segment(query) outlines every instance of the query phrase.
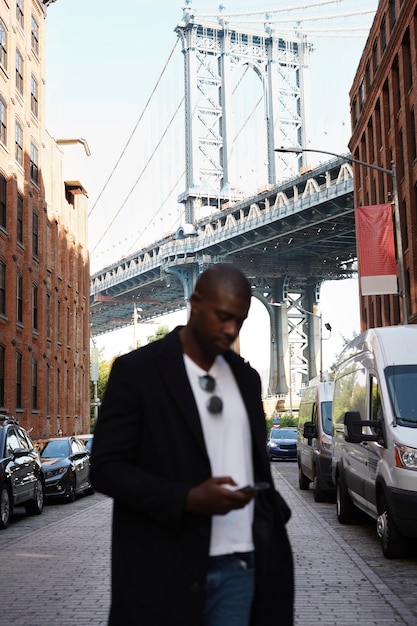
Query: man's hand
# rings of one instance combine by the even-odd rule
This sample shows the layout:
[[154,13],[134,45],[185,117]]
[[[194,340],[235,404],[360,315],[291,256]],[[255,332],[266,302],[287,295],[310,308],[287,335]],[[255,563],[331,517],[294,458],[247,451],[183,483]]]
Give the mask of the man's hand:
[[233,510],[242,508],[248,504],[257,493],[253,491],[246,492],[230,489],[222,485],[237,486],[236,482],[230,477],[213,477],[191,489],[188,493],[185,506],[186,511],[208,515],[224,515]]

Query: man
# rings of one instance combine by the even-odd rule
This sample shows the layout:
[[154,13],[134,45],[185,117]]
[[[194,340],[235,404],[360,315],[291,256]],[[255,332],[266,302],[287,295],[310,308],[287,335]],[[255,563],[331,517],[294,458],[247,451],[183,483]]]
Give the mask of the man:
[[[187,325],[176,329],[163,339],[118,358],[113,365],[95,431],[91,472],[94,488],[114,498],[112,542],[112,601],[109,626],[286,626],[293,624],[293,567],[291,551],[285,529],[290,510],[274,488],[266,451],[266,435],[259,374],[230,349],[248,313],[251,296],[250,284],[240,269],[228,264],[215,264],[200,276],[190,301],[190,316]],[[240,489],[260,482],[264,483],[261,491]]]

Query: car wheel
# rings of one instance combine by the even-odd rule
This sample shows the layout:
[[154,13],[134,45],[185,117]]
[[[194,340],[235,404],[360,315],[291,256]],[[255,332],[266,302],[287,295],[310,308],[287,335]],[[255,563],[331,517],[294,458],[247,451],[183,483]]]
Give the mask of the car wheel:
[[384,496],[381,497],[379,509],[380,513],[377,519],[377,533],[381,541],[382,551],[384,555],[387,559],[391,559],[400,558],[404,556],[406,552],[406,539],[404,535],[398,531],[393,520],[392,514],[390,512]]
[[354,510],[354,506],[348,494],[344,493],[343,485],[340,476],[338,476],[336,482],[336,503],[337,517],[338,521],[342,524],[351,524],[353,520]]
[[30,515],[39,515],[42,513],[44,505],[44,486],[41,479],[38,477],[35,490],[35,498],[29,502],[25,503],[25,508],[26,512]]
[[315,502],[324,502],[327,498],[327,492],[320,487],[319,482],[318,476],[316,470],[314,471],[313,484],[313,494]]
[[68,503],[71,503],[75,501],[76,493],[76,484],[75,477],[72,473],[70,476],[69,483],[65,496]]
[[299,467],[299,486],[300,490],[307,490],[309,489],[310,481],[308,477],[302,472],[301,467]]
[[0,529],[5,529],[9,526],[12,512],[12,504],[11,497],[9,489],[6,486],[2,486],[0,493]]

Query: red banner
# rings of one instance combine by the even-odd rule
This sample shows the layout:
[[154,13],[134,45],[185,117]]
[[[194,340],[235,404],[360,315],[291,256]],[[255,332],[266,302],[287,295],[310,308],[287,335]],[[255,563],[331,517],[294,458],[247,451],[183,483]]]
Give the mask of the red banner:
[[360,283],[362,295],[398,294],[395,251],[392,216],[392,204],[357,207],[356,216],[356,225]]

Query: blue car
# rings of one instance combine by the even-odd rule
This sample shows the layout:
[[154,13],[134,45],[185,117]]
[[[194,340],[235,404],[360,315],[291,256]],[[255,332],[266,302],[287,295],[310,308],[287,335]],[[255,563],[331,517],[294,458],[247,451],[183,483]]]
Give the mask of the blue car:
[[270,462],[277,459],[282,460],[297,460],[297,428],[285,428],[273,427],[270,432],[267,443],[267,449]]

